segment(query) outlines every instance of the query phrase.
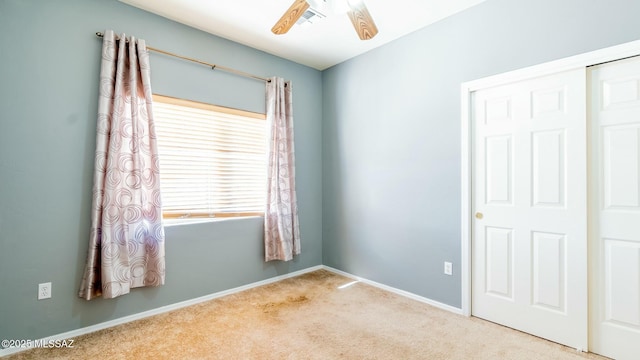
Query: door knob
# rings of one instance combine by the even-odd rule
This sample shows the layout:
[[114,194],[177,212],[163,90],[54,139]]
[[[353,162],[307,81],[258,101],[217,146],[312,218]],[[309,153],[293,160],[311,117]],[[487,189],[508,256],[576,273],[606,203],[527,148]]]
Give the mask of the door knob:
[[481,219],[483,218],[483,214],[480,212],[476,212],[475,216],[477,219]]

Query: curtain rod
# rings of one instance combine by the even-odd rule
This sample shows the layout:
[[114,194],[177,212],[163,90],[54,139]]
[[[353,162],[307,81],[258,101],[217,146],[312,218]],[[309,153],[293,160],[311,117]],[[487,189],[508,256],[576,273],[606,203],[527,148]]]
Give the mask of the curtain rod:
[[[149,46],[145,47],[150,51],[151,51],[174,57],[184,60],[196,63],[210,67],[213,70],[219,69],[220,70],[242,76],[259,80],[266,82],[270,82],[272,80],[258,76],[231,68],[219,65],[209,63],[199,60],[179,55],[166,51],[162,50]],[[105,35],[101,32],[96,32],[96,36],[101,38]],[[121,39],[117,36],[115,36],[117,40]]]

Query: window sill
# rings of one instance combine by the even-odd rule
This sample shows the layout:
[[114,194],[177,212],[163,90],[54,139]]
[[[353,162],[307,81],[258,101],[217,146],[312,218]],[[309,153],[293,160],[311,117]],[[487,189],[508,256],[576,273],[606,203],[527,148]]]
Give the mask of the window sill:
[[169,227],[187,225],[195,224],[208,223],[227,221],[240,220],[254,218],[262,218],[262,216],[256,216],[226,217],[222,217],[200,218],[175,218],[163,219],[163,227]]

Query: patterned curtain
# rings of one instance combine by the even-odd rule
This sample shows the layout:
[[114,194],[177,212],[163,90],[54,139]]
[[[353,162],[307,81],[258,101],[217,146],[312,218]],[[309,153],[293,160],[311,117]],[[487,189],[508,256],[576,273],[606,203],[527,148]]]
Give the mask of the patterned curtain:
[[85,269],[79,292],[80,297],[90,300],[98,296],[113,298],[130,292],[129,288],[164,285],[165,268],[164,251],[164,230],[162,224],[158,158],[152,110],[152,93],[150,83],[149,59],[144,40],[131,38],[127,42],[124,33],[119,38],[123,40],[119,42],[112,31],[106,31],[103,40],[99,95],[91,232]]
[[300,253],[300,238],[295,183],[294,130],[293,121],[291,84],[286,82],[281,78],[273,77],[266,85],[266,101],[268,136],[268,159],[267,199],[265,213],[265,261],[278,260],[289,261],[296,255]]

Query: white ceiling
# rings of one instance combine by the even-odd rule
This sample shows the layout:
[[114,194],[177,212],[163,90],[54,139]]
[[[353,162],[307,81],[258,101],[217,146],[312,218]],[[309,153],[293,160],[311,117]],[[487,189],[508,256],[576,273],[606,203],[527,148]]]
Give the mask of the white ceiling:
[[371,40],[360,41],[347,15],[343,14],[330,15],[310,25],[296,25],[285,35],[274,35],[270,29],[294,1],[292,0],[125,0],[119,0],[125,3],[230,40],[321,70],[325,69],[384,44],[486,0],[364,0],[379,30],[378,35]]

